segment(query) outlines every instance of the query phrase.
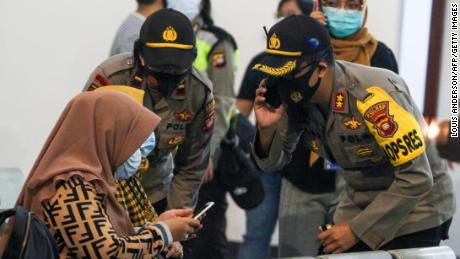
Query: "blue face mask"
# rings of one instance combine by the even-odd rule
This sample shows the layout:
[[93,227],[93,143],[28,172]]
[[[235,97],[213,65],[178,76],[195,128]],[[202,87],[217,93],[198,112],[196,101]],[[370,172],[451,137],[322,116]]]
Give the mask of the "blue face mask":
[[136,173],[141,163],[142,157],[146,157],[154,148],[156,143],[155,133],[152,133],[141,146],[141,147],[134,152],[133,155],[120,166],[116,169],[114,176],[116,180],[123,179],[128,179]]
[[330,7],[323,7],[323,11],[327,19],[327,23],[326,27],[329,32],[336,38],[343,38],[347,37],[351,35],[361,28],[364,17],[364,13],[360,11],[352,10],[347,10]]
[[155,134],[153,131],[151,134],[141,146],[140,149],[142,157],[147,157],[155,147],[156,143],[156,139]]

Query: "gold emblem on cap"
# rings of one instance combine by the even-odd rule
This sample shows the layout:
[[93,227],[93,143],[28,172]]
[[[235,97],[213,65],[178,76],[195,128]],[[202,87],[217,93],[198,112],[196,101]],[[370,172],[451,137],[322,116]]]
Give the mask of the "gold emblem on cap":
[[279,39],[276,34],[275,32],[270,38],[269,41],[269,48],[272,49],[279,49],[281,44]]
[[296,91],[292,91],[294,92],[291,92],[290,97],[293,102],[296,103],[300,102],[303,98],[303,96],[300,92]]
[[174,42],[177,38],[177,33],[173,27],[171,26],[169,26],[164,30],[163,35],[163,39],[166,41]]

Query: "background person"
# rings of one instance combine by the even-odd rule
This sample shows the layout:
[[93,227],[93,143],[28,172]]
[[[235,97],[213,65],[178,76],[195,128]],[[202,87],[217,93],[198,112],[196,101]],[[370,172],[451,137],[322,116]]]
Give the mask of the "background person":
[[375,39],[368,31],[366,24],[368,12],[367,5],[367,0],[322,0],[318,6],[310,15],[324,25],[331,35],[331,41],[336,59],[366,65],[388,69],[398,74],[398,65],[393,52],[382,42]]
[[137,7],[136,11],[130,14],[123,22],[120,26],[113,41],[110,53],[110,57],[125,52],[132,52],[134,43],[139,37],[140,30],[142,25],[147,17],[153,13],[165,7],[166,5],[166,0],[137,0]]

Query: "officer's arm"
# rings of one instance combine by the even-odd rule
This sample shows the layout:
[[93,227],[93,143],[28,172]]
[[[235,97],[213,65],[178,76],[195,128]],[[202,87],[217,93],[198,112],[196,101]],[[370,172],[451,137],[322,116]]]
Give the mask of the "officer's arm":
[[207,97],[206,103],[202,109],[196,115],[192,123],[188,126],[184,143],[179,146],[175,158],[174,177],[167,196],[168,204],[168,208],[180,208],[195,207],[198,195],[198,191],[202,181],[202,178],[208,166],[210,155],[210,150],[211,140],[215,116],[214,111],[214,102],[212,94],[210,92]]
[[[403,152],[399,152],[399,159],[405,163],[395,167],[395,177],[394,181],[386,191],[380,192],[366,208],[348,223],[355,234],[364,242],[373,249],[376,249],[396,231],[400,228],[404,221],[403,219],[412,212],[419,200],[431,190],[433,183],[433,178],[428,159],[426,153],[424,152],[414,158],[405,158]],[[399,125],[398,131],[407,130],[407,128],[415,128],[417,123],[421,126],[426,126],[422,115],[414,105],[413,101],[409,96],[397,90],[390,93],[391,97],[404,109],[410,113],[415,114],[416,121],[408,125],[404,125],[406,121],[396,121]],[[420,133],[415,136],[413,135],[408,138],[414,140],[413,145],[413,149],[417,145],[420,150],[431,143],[424,142],[423,147],[420,146],[421,142],[416,138],[424,138]],[[394,155],[389,156],[387,152],[390,161],[395,162]]]
[[208,62],[207,74],[213,85],[213,92],[216,104],[216,118],[211,147],[211,157],[224,137],[229,127],[230,113],[235,101],[234,85],[235,73],[235,59],[234,61],[235,50],[232,44],[226,40],[221,42],[220,42],[210,54]]
[[302,129],[295,128],[289,125],[287,114],[285,113],[278,123],[277,128],[269,145],[268,153],[263,152],[260,141],[260,132],[258,130],[253,142],[252,148],[252,152],[256,162],[263,171],[270,172],[280,171],[284,166],[290,162],[294,151],[302,133]]

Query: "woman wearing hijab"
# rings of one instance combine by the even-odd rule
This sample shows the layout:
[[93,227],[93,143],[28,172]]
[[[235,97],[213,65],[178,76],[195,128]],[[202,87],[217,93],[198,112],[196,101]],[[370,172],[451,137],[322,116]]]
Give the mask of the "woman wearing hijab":
[[143,257],[154,258],[174,241],[184,240],[194,235],[201,227],[199,221],[191,218],[192,210],[177,210],[165,212],[157,219],[154,211],[138,181],[140,176],[136,173],[143,156],[149,153],[155,144],[154,128],[158,125],[160,118],[137,103],[125,94],[114,91],[94,91],[80,94],[71,101],[64,110],[41,151],[28,177],[18,200],[18,205],[36,213],[48,226],[57,243],[61,257],[96,258],[135,258]]
[[392,71],[398,74],[398,67],[397,62],[393,53],[384,43],[377,40],[370,34],[365,26],[367,18],[367,0],[315,0],[315,10],[310,15],[323,24],[324,24],[332,37],[331,40],[336,60],[342,60],[374,67],[384,68]]

